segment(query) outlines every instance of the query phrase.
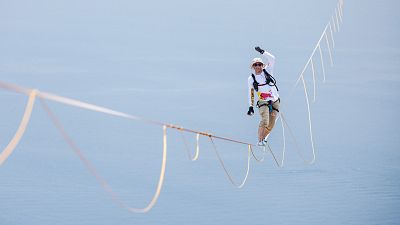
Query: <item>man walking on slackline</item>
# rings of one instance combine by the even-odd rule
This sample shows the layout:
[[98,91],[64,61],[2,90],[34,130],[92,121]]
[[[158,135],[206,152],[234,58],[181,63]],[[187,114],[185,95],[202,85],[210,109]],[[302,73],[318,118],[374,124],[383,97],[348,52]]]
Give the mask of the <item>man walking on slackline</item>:
[[275,57],[270,53],[264,50],[259,47],[255,47],[255,50],[259,52],[266,60],[265,64],[261,58],[254,58],[251,63],[251,67],[254,72],[248,78],[248,90],[249,108],[247,114],[250,116],[254,114],[254,96],[256,92],[258,101],[257,99],[256,105],[259,109],[261,120],[259,124],[258,133],[258,146],[266,146],[268,136],[274,127],[276,118],[279,112],[280,100],[277,86],[276,85],[276,81],[273,76],[273,70],[275,62]]

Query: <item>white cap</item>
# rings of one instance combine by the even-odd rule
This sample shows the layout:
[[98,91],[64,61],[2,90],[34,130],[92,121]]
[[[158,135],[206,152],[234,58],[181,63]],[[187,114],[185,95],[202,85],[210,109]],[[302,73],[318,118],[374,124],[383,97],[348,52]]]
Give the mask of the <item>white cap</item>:
[[252,65],[256,63],[260,63],[264,64],[264,63],[261,58],[254,58],[251,63],[250,67],[252,68],[254,66]]

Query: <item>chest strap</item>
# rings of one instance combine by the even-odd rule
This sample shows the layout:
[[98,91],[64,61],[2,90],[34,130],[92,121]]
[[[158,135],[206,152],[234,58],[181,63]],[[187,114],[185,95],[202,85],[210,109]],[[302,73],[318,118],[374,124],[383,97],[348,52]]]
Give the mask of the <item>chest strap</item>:
[[251,75],[253,79],[253,86],[254,90],[258,92],[259,89],[257,88],[260,86],[264,86],[266,85],[273,86],[279,91],[278,87],[276,86],[276,82],[275,78],[271,75],[264,69],[263,70],[266,81],[266,83],[264,84],[259,84],[256,80],[255,75],[252,73]]

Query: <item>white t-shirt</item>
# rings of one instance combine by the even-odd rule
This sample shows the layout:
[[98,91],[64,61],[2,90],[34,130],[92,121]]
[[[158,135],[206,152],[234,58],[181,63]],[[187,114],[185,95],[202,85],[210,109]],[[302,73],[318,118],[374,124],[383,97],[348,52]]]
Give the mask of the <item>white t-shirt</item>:
[[[269,86],[268,84],[264,85],[266,82],[266,78],[264,72],[261,72],[259,75],[255,74],[254,70],[252,71],[255,76],[255,78],[259,85],[263,86],[258,86],[258,92],[255,93],[256,97],[257,95],[257,100],[263,101],[267,101],[271,100],[274,101],[278,100],[279,96],[277,88],[274,86]],[[275,57],[271,54],[269,52],[265,51],[263,54],[264,58],[266,58],[266,62],[264,62],[266,71],[271,75],[273,76],[273,70],[275,62]],[[253,83],[254,81],[251,75],[248,78],[248,94],[249,106],[254,106],[254,95],[255,89],[254,91]]]

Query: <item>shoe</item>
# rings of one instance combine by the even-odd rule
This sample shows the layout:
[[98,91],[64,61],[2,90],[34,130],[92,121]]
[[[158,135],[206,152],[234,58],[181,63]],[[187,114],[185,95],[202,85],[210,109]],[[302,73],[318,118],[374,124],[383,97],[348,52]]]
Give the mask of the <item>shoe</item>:
[[266,137],[261,141],[263,141],[266,146],[268,141],[267,138],[268,137]]
[[258,142],[257,145],[260,146],[266,146],[266,143],[263,141],[265,140]]

